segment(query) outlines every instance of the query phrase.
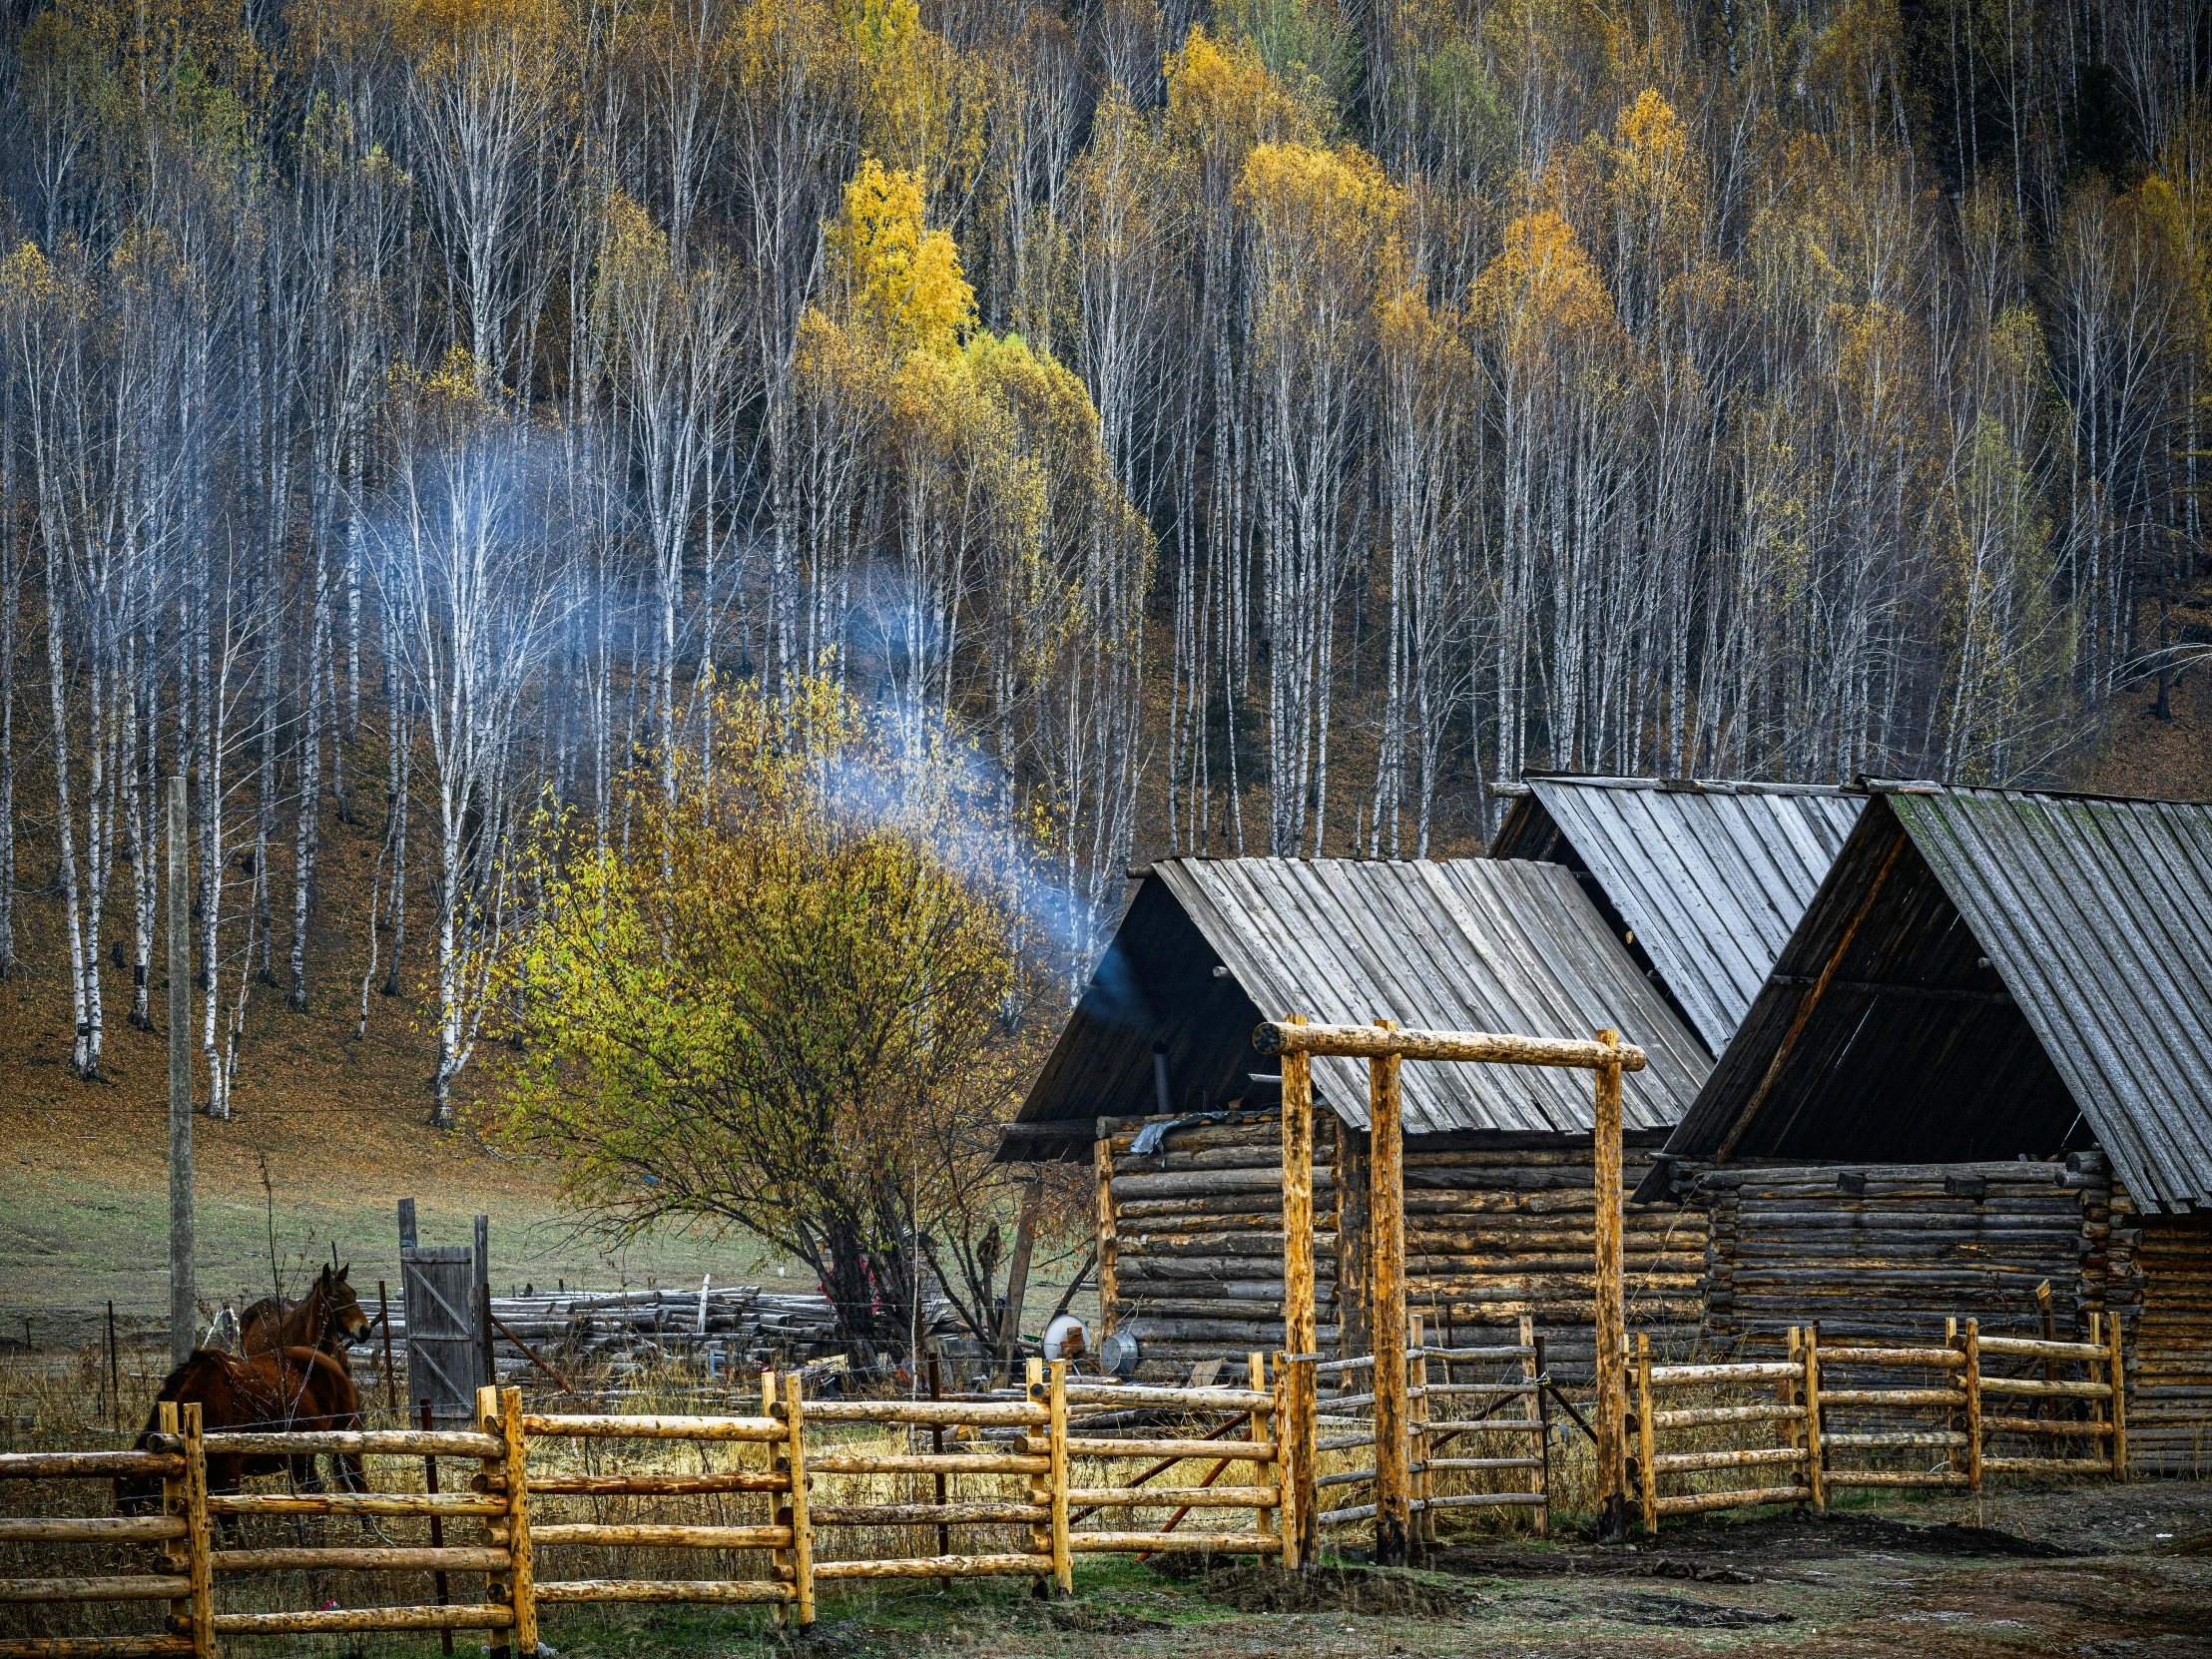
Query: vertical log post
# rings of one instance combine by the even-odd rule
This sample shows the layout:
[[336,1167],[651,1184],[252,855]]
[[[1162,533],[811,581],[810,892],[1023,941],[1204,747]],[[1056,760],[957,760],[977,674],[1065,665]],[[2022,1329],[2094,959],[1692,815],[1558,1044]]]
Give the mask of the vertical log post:
[[1637,1333],[1637,1405],[1639,1452],[1638,1486],[1640,1490],[1643,1527],[1647,1535],[1655,1535],[1659,1528],[1654,1411],[1651,1389],[1651,1368],[1647,1334]]
[[[1625,1317],[1622,1250],[1622,1070],[1616,1061],[1595,1069],[1594,1176],[1595,1307],[1593,1312],[1597,1393],[1597,1480],[1599,1499],[1598,1535],[1602,1541],[1621,1542],[1627,1530],[1624,1425]],[[1598,1032],[1596,1041],[1609,1047],[1618,1046],[1618,1032],[1607,1028]]]
[[[1958,1395],[1946,1408],[1944,1427],[1946,1432],[1960,1433],[1959,1412],[1962,1402],[1962,1377],[1951,1371],[1945,1371],[1942,1385]],[[1956,1315],[1945,1318],[1944,1349],[1955,1353],[1959,1347],[1959,1323]],[[1962,1475],[1964,1471],[1964,1452],[1961,1444],[1951,1447],[1946,1459],[1947,1472]]]
[[[1371,1322],[1375,1340],[1374,1368],[1376,1459],[1375,1560],[1381,1565],[1403,1565],[1409,1540],[1408,1437],[1405,1341],[1407,1329],[1403,1269],[1402,1129],[1398,1055],[1392,1054],[1370,1059],[1371,1189]],[[1394,1020],[1379,1019],[1373,1023],[1385,1030],[1397,1029]]]
[[1373,1337],[1370,1317],[1371,1189],[1372,1182],[1371,1135],[1368,1131],[1340,1121],[1334,1144],[1337,1216],[1337,1268],[1334,1293],[1339,1324],[1338,1358],[1349,1359],[1371,1354]]
[[1431,1415],[1427,1393],[1429,1363],[1424,1351],[1429,1333],[1423,1315],[1415,1311],[1408,1318],[1408,1345],[1412,1355],[1408,1369],[1408,1428],[1409,1464],[1420,1465],[1410,1480],[1410,1497],[1417,1502],[1410,1536],[1422,1543],[1434,1541],[1434,1522],[1426,1501],[1433,1495],[1430,1471],[1426,1466],[1435,1449],[1425,1425]]
[[213,1631],[211,1533],[204,1441],[204,1406],[196,1401],[182,1405],[181,1427],[185,1442],[185,1472],[184,1489],[188,1530],[186,1538],[190,1592],[191,1637],[195,1659],[213,1659],[215,1648]]
[[[1263,1410],[1256,1409],[1251,1413],[1248,1434],[1252,1441],[1264,1441],[1273,1429],[1274,1419],[1280,1415],[1279,1407]],[[1268,1377],[1265,1356],[1252,1352],[1248,1357],[1248,1387],[1262,1393],[1268,1390]],[[1263,1537],[1275,1532],[1275,1509],[1262,1504],[1255,1512],[1255,1531]],[[1252,1479],[1256,1485],[1269,1485],[1268,1470],[1264,1465],[1253,1465]],[[1279,1362],[1276,1384],[1279,1397],[1281,1384],[1281,1370]],[[1281,1468],[1277,1466],[1275,1473],[1279,1482]]]
[[1523,1313],[1518,1320],[1518,1345],[1525,1351],[1521,1359],[1523,1379],[1532,1391],[1525,1397],[1523,1418],[1537,1423],[1533,1455],[1538,1461],[1533,1488],[1542,1500],[1534,1512],[1533,1523],[1537,1537],[1548,1536],[1548,1418],[1544,1409],[1540,1384],[1542,1350],[1535,1333],[1533,1315]]
[[2120,1316],[2115,1310],[2108,1313],[2105,1336],[2107,1352],[2107,1380],[2110,1389],[2111,1423],[2111,1464],[2114,1478],[2125,1479],[2129,1471],[2126,1425],[2126,1389]]
[[[778,1578],[793,1586],[794,1602],[780,1601],[772,1605],[772,1618],[779,1627],[790,1627],[797,1593],[797,1578],[793,1550],[787,1547],[771,1549],[772,1565]],[[762,1372],[762,1414],[773,1419],[781,1414],[779,1377],[773,1369]],[[787,1493],[785,1502],[779,1504],[774,1493],[769,1496],[770,1525],[793,1527],[794,1509]],[[765,1447],[771,1472],[789,1471],[791,1467],[787,1440],[781,1444],[771,1442]]]
[[1068,1422],[1066,1388],[1067,1361],[1057,1359],[1051,1363],[1049,1383],[1050,1541],[1054,1584],[1060,1595],[1072,1595],[1072,1565],[1069,1532],[1068,1481]]
[[[166,1517],[184,1519],[189,1517],[189,1464],[184,1474],[162,1478],[163,1513]],[[189,1576],[191,1541],[189,1535],[163,1541],[162,1548],[170,1576]],[[157,1404],[156,1426],[165,1435],[180,1434],[180,1408],[176,1401],[162,1401]],[[168,1604],[169,1629],[173,1634],[190,1628],[191,1602],[188,1597],[171,1599]]]
[[[939,1358],[933,1347],[927,1357],[927,1376],[930,1400],[934,1402],[941,1399],[941,1379]],[[933,1476],[933,1500],[941,1508],[947,1501],[948,1491],[946,1474],[940,1469]],[[937,1528],[937,1553],[941,1556],[951,1555],[949,1526],[940,1523]],[[942,1456],[944,1449],[943,1428],[942,1424],[932,1424],[930,1431],[932,1454]],[[941,1593],[951,1594],[953,1581],[947,1576],[938,1579]]]
[[1114,1160],[1111,1140],[1102,1123],[1093,1147],[1097,1193],[1097,1285],[1099,1305],[1099,1336],[1101,1340],[1115,1331],[1118,1294],[1118,1236],[1112,1186]]
[[1816,1509],[1825,1509],[1825,1452],[1823,1443],[1819,1328],[1817,1322],[1807,1333],[1803,1349],[1806,1466],[1812,1501]]
[[1285,1568],[1292,1571],[1313,1562],[1318,1549],[1318,1509],[1312,1448],[1315,1437],[1316,1393],[1316,1361],[1308,1356],[1284,1355],[1278,1363],[1277,1464]]
[[1042,1172],[1038,1169],[1025,1184],[1013,1247],[1008,1264],[1008,1280],[993,1370],[993,1387],[1002,1385],[1019,1352],[1021,1320],[1039,1210],[1042,1203],[1044,1184]]
[[[501,1442],[502,1452],[481,1458],[486,1490],[493,1489],[493,1481],[505,1481],[504,1427],[498,1390],[489,1384],[478,1387],[475,1397],[475,1430]],[[511,1553],[509,1567],[489,1570],[486,1575],[486,1603],[514,1607],[514,1579]],[[513,1651],[509,1630],[494,1630],[489,1633],[489,1652],[493,1659],[504,1659]],[[511,1516],[503,1516],[486,1528],[493,1543],[509,1543],[512,1537]],[[531,1653],[523,1653],[519,1659],[534,1659]]]
[[167,819],[169,902],[168,930],[169,988],[170,1342],[172,1368],[188,1361],[195,1347],[197,1314],[192,1110],[191,995],[189,860],[187,841],[187,780],[181,773],[170,780]]
[[498,1432],[503,1442],[507,1541],[511,1564],[509,1583],[515,1616],[514,1639],[519,1659],[534,1659],[538,1648],[535,1611],[535,1575],[528,1506],[528,1485],[520,1387],[498,1388]]
[[795,1372],[784,1377],[788,1457],[791,1480],[792,1563],[798,1628],[805,1631],[816,1621],[816,1606],[809,1482],[805,1456],[803,1387],[801,1376]]
[[385,1281],[378,1280],[379,1309],[379,1328],[381,1336],[384,1380],[387,1411],[394,1415],[394,1428],[404,1428],[405,1420],[397,1415],[395,1373],[388,1308],[388,1300]]
[[[439,1491],[437,1460],[434,1454],[424,1454],[425,1492],[434,1497]],[[449,1578],[442,1569],[433,1573],[433,1589],[439,1606],[449,1605]],[[444,1547],[443,1520],[433,1511],[428,1520],[428,1534],[432,1549]],[[419,1401],[419,1423],[424,1432],[432,1431],[434,1424],[431,1400],[426,1397]],[[445,1629],[440,1632],[441,1652],[449,1656],[453,1650],[451,1630]]]
[[[1278,1442],[1278,1471],[1284,1477],[1286,1505],[1295,1516],[1299,1561],[1312,1561],[1318,1542],[1313,1496],[1313,1358],[1318,1340],[1315,1300],[1312,1173],[1313,1103],[1310,1057],[1302,1052],[1283,1055],[1281,1126],[1285,1346],[1292,1377],[1292,1408],[1285,1420],[1286,1437]],[[1291,1014],[1286,1023],[1304,1025],[1305,1015]]]
[[1964,1323],[1965,1362],[1963,1372],[1968,1488],[1978,1494],[1982,1485],[1982,1450],[1978,1319],[1970,1318]]

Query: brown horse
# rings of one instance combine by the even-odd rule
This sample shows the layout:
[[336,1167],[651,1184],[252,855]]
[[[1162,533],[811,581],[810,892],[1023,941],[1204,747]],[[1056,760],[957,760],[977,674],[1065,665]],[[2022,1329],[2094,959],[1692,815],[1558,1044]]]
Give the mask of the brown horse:
[[[357,1391],[341,1365],[313,1348],[289,1347],[280,1352],[239,1357],[211,1350],[196,1351],[166,1379],[136,1445],[144,1451],[159,1424],[159,1401],[199,1402],[206,1431],[242,1430],[252,1432],[358,1430],[361,1424]],[[207,1456],[209,1490],[235,1493],[245,1477],[280,1472],[289,1464],[295,1484],[306,1489],[320,1489],[313,1455],[225,1452]],[[123,1513],[143,1513],[160,1501],[159,1481],[120,1477],[116,1484],[117,1506]],[[342,1453],[333,1456],[341,1486],[356,1492],[367,1489],[358,1454]]]
[[334,1271],[325,1266],[305,1297],[295,1303],[274,1296],[253,1303],[242,1318],[241,1349],[247,1356],[299,1347],[314,1347],[346,1370],[346,1348],[366,1339],[372,1327],[348,1282],[349,1264]]

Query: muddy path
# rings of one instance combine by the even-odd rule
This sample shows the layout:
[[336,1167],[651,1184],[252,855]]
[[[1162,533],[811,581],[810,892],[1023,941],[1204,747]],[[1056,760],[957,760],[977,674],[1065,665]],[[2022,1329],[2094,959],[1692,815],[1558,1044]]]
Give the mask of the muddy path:
[[1955,1656],[2091,1655],[2106,1659],[2212,1659],[2212,1484],[2147,1480],[2123,1487],[1999,1494],[1977,1504],[1890,1499],[1877,1508],[1683,1525],[1621,1547],[1578,1540],[1453,1542],[1414,1571],[1382,1571],[1351,1559],[1296,1578],[1247,1563],[1159,1570],[1125,1561],[1081,1560],[1075,1600],[1036,1602],[1010,1586],[939,1594],[921,1585],[828,1606],[814,1636],[801,1640],[653,1617],[547,1633],[573,1659],[619,1654],[791,1652],[826,1659],[1049,1655],[1064,1659],[1361,1659],[1391,1654],[1409,1659],[1612,1659],[1716,1653],[1900,1659],[1906,1654]]

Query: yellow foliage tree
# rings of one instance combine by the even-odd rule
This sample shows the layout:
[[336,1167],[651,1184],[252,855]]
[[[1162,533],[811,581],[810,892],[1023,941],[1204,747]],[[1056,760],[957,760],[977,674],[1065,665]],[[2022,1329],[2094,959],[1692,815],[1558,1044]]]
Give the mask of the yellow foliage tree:
[[964,277],[957,246],[949,232],[927,228],[921,184],[910,171],[887,171],[872,156],[864,161],[845,191],[842,215],[829,237],[830,252],[853,312],[897,357],[916,350],[938,357],[953,357],[975,319],[974,290]]
[[524,1057],[495,1116],[500,1134],[558,1160],[568,1197],[627,1236],[667,1223],[743,1229],[814,1270],[853,1348],[905,1346],[932,1267],[978,1328],[988,1323],[990,1286],[967,1285],[1009,1175],[993,1163],[996,1124],[1029,1060],[1003,1017],[1020,990],[998,828],[964,792],[964,757],[939,748],[911,759],[839,689],[814,678],[797,682],[785,702],[749,688],[724,697],[712,777],[685,756],[674,802],[641,791],[634,844],[546,866],[543,911],[507,967],[503,992]]

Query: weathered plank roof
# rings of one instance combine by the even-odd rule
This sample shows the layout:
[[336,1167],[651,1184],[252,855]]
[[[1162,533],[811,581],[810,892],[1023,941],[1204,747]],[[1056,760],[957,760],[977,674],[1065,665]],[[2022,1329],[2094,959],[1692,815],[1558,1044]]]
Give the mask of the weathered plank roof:
[[1552,858],[1589,873],[1711,1052],[1720,1054],[1738,1027],[1865,806],[1864,794],[1830,787],[1531,774],[1492,848],[1493,856]]
[[[1261,1064],[1248,1042],[1257,1020],[1299,1013],[1334,1022],[1393,1017],[1403,1025],[1577,1036],[1610,1026],[1649,1052],[1650,1066],[1625,1081],[1624,1124],[1654,1130],[1679,1119],[1711,1063],[1562,865],[1485,859],[1398,861],[1246,859],[1156,861],[1126,909],[1119,930],[1016,1120],[1027,1125],[1154,1110],[1151,1045],[1166,1043],[1174,1107],[1234,1097],[1245,1071]],[[1406,1065],[1401,1078],[1407,1131],[1587,1132],[1592,1121],[1591,1080],[1581,1073],[1523,1066]],[[1366,1124],[1366,1062],[1324,1058],[1314,1061],[1317,1092],[1349,1122]]]
[[1793,1156],[1950,1159],[2054,1152],[2093,1135],[2137,1200],[2172,1212],[2212,1206],[2212,806],[1876,783],[1871,805],[1668,1151],[1688,1158]]

